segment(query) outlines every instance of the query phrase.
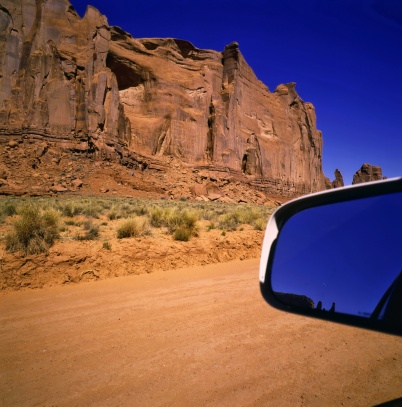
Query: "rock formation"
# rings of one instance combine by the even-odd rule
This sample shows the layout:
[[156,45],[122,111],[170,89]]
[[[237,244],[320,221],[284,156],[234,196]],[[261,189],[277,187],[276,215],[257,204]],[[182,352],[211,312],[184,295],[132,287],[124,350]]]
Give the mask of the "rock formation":
[[[317,128],[313,104],[303,102],[296,92],[294,83],[279,85],[272,94],[257,78],[242,56],[237,43],[230,44],[221,52],[201,50],[186,41],[175,39],[136,39],[118,27],[109,27],[106,18],[90,5],[82,20],[67,0],[3,0],[0,9],[0,140],[6,159],[2,172],[13,173],[24,159],[33,171],[40,170],[45,156],[57,166],[66,153],[75,153],[99,161],[106,160],[135,169],[164,171],[171,166],[172,159],[198,170],[214,172],[220,178],[231,177],[265,193],[290,196],[324,189],[325,183],[321,165],[322,137]],[[10,143],[21,146],[14,151],[25,151],[15,160],[9,154],[13,148]],[[35,154],[25,145],[37,145]],[[215,198],[220,192],[209,193]]]
[[387,178],[382,176],[382,168],[379,166],[373,166],[370,164],[366,163],[362,165],[362,167],[354,174],[353,178],[352,185],[367,182],[381,180]]
[[[310,298],[304,295],[289,293],[275,292],[274,294],[277,299],[281,302],[287,305],[298,307],[314,309],[315,308],[314,303],[314,301]],[[321,303],[321,301],[318,302]]]
[[106,66],[106,59],[109,51],[110,33],[106,18],[95,9],[89,6],[82,20],[67,1],[53,0],[45,2],[29,0],[15,1],[5,0],[0,10],[0,21],[2,26],[1,53],[0,106],[1,134],[8,136],[25,136],[57,143],[60,147],[81,151],[116,155],[116,143],[123,145],[130,137],[129,123],[124,114],[124,109],[120,102],[119,91],[115,75]]
[[334,172],[335,177],[334,181],[331,182],[333,188],[337,188],[342,187],[344,186],[344,182],[343,177],[339,169],[336,169]]

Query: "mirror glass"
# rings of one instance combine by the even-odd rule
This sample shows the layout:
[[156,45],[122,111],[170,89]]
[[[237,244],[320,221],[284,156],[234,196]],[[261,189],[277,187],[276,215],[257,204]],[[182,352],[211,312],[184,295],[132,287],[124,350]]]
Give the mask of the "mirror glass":
[[278,300],[284,303],[369,318],[386,319],[387,308],[397,310],[397,318],[402,319],[402,192],[384,195],[313,207],[302,211],[291,217],[284,225],[279,234],[272,266],[271,283],[274,294]]

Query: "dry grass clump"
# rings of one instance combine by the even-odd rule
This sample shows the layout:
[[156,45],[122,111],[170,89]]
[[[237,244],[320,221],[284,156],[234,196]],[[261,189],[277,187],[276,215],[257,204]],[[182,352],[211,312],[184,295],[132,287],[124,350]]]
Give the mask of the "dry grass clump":
[[171,210],[168,208],[156,207],[152,207],[149,211],[150,223],[152,227],[159,228],[167,225],[167,220],[170,215]]
[[189,241],[193,233],[192,229],[189,228],[185,226],[178,226],[173,233],[173,239],[177,241]]
[[267,220],[264,218],[257,218],[253,223],[254,229],[257,230],[261,231],[265,230],[265,229],[267,225]]
[[16,214],[17,212],[17,208],[14,202],[6,202],[4,206],[1,209],[1,214],[5,216],[12,216]]
[[274,207],[238,204],[204,202],[195,204],[193,206],[199,210],[201,219],[209,221],[211,223],[207,226],[207,230],[215,229],[215,228],[228,231],[234,231],[240,229],[245,225],[249,225],[258,230],[263,230],[265,227],[269,217],[275,209]]
[[6,217],[15,215],[17,211],[17,206],[15,202],[13,200],[9,199],[2,199],[0,202],[0,225],[4,222]]
[[199,219],[198,215],[196,212],[189,210],[179,210],[172,211],[167,219],[167,224],[169,233],[173,235],[173,239],[181,241],[187,241],[193,236],[198,236],[198,228],[197,223]]
[[115,202],[109,209],[107,216],[109,220],[124,219],[134,216],[143,216],[148,215],[148,211],[145,205],[143,205],[141,201],[135,201],[137,200],[127,203],[119,202]]
[[130,214],[134,214],[137,216],[148,216],[149,214],[149,212],[147,206],[144,204],[142,204],[142,201],[138,201],[140,202],[132,202],[131,206],[128,212]]
[[197,236],[199,229],[197,223],[200,219],[199,214],[195,209],[185,208],[180,204],[172,204],[165,207],[158,206],[150,208],[149,213],[150,223],[152,227],[159,228],[166,227],[169,234],[172,234],[174,240],[187,241],[193,236]]
[[76,240],[94,240],[98,238],[99,236],[99,225],[93,224],[92,220],[88,220],[83,223],[84,234],[80,234],[76,235]]
[[35,205],[28,205],[21,208],[18,212],[19,216],[13,223],[13,231],[8,233],[5,238],[6,250],[13,252],[20,251],[25,255],[32,254],[36,254],[47,251],[59,236],[59,215],[54,209],[43,210]]
[[103,214],[103,208],[95,202],[89,201],[82,206],[82,214],[88,217],[93,217],[91,218],[99,219],[100,215]]
[[104,209],[104,205],[103,201],[95,198],[74,198],[72,199],[67,199],[62,201],[58,201],[54,204],[55,208],[61,212],[63,216],[70,217],[74,217],[82,214],[87,217],[91,217],[97,219],[103,214]]
[[104,242],[103,241],[102,248],[110,251],[112,250],[112,248],[111,243],[108,241]]
[[242,207],[236,207],[231,210],[225,212],[218,217],[218,228],[223,230],[234,231],[241,225],[248,225],[253,226],[254,229],[259,230],[263,230],[267,222],[269,215],[273,212],[271,208],[267,209],[263,207],[240,206]]
[[240,218],[238,212],[227,212],[229,213],[222,214],[218,219],[218,228],[224,230],[235,231],[237,228],[241,223]]
[[62,215],[68,217],[72,218],[82,213],[82,209],[81,206],[75,204],[74,202],[68,201],[69,202],[60,203],[58,204],[58,208]]
[[146,235],[149,235],[151,231],[148,219],[144,218],[132,218],[126,220],[122,223],[120,225],[117,230],[117,235],[118,239],[134,237],[138,237]]
[[116,208],[112,207],[107,215],[107,216],[109,220],[113,220],[120,219],[121,217],[120,213],[118,212]]

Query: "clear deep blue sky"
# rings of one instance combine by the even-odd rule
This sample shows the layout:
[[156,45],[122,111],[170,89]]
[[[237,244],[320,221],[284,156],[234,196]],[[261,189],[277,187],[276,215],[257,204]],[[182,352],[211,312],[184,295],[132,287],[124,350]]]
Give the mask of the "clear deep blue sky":
[[317,126],[324,134],[323,170],[332,181],[335,168],[341,169],[346,184],[350,184],[354,173],[365,163],[382,166],[384,175],[390,178],[402,175],[402,0],[250,0],[246,1],[222,0],[171,1],[167,0],[128,1],[120,0],[70,0],[82,18],[89,3],[107,16],[109,24],[119,26],[136,38],[153,37],[186,39],[199,48],[222,51],[227,44],[237,41],[246,60],[258,77],[273,92],[279,83],[296,82],[296,89],[303,100],[314,104],[317,116]]

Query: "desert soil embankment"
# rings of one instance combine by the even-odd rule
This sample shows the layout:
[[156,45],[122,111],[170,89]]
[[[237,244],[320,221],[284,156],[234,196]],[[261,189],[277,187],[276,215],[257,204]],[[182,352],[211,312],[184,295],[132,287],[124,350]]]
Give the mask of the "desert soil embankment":
[[236,259],[256,258],[260,255],[263,233],[269,214],[274,211],[274,206],[258,206],[217,203],[120,198],[90,198],[86,197],[54,198],[0,198],[0,290],[13,290],[27,288],[38,288],[61,284],[65,285],[133,274],[140,274],[182,267],[224,262]]

